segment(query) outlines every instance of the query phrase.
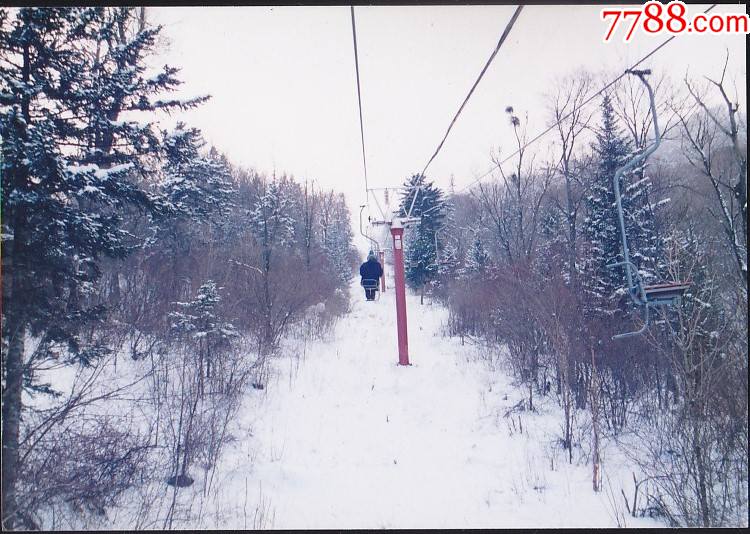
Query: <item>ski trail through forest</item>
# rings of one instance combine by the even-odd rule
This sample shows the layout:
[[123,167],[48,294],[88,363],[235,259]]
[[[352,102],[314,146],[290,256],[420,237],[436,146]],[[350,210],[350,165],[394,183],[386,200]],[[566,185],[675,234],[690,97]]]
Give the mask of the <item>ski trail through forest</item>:
[[330,340],[310,344],[295,373],[292,357],[276,360],[278,371],[265,390],[251,390],[238,418],[237,441],[227,450],[214,518],[206,517],[204,527],[257,528],[410,528],[614,526],[606,496],[591,492],[589,467],[565,465],[562,450],[550,458],[544,451],[560,449],[543,429],[558,424],[552,416],[522,414],[513,424],[502,414],[524,397],[503,371],[489,372],[487,365],[470,357],[474,349],[440,333],[448,313],[436,303],[420,305],[418,296],[407,295],[410,367],[397,366],[396,317],[392,284],[377,302],[366,302],[356,279],[351,285],[352,310],[337,323]]

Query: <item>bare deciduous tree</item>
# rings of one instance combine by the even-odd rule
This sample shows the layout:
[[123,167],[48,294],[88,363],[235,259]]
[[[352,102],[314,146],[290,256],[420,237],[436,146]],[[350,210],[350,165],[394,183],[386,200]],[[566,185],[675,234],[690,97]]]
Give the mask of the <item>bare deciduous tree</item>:
[[[744,301],[747,297],[747,160],[746,142],[742,143],[741,123],[738,117],[739,104],[730,100],[724,86],[728,58],[728,54],[719,82],[708,78],[708,82],[718,91],[726,108],[724,118],[706,104],[706,91],[700,90],[686,78],[685,83],[689,92],[703,113],[689,116],[685,113],[678,113],[683,133],[683,151],[687,160],[709,180],[715,195],[719,210],[714,216],[721,222],[727,243],[733,255],[738,279],[744,286]],[[722,160],[721,151],[724,145],[718,135],[722,134],[732,157],[730,161]]]
[[584,109],[584,104],[593,83],[590,75],[584,72],[567,77],[561,81],[557,91],[553,96],[549,97],[552,117],[555,121],[559,142],[560,157],[558,163],[558,171],[562,176],[565,187],[564,206],[555,198],[558,209],[564,216],[567,226],[567,257],[569,282],[572,288],[576,287],[577,270],[576,266],[578,233],[577,224],[579,211],[585,189],[584,182],[579,176],[582,167],[587,166],[580,156],[576,157],[581,137],[589,127],[594,111]]
[[499,169],[501,180],[496,180],[487,185],[481,183],[471,193],[479,202],[480,207],[492,223],[503,254],[507,263],[529,262],[535,254],[542,206],[554,171],[550,166],[535,167],[533,154],[527,164],[525,159],[527,152],[527,135],[512,107],[507,107],[506,111],[513,129],[517,150],[517,156],[512,171],[508,174],[503,170],[500,155],[492,155],[493,162]]

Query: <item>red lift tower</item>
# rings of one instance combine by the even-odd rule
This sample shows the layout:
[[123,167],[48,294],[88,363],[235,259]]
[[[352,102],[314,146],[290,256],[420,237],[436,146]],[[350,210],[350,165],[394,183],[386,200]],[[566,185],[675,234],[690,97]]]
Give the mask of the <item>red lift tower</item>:
[[[404,231],[407,226],[418,223],[422,220],[418,217],[402,216],[399,210],[392,209],[388,201],[389,197],[388,193],[389,189],[397,190],[397,188],[381,188],[379,189],[368,189],[368,196],[370,195],[381,216],[376,219],[370,217],[370,224],[377,226],[385,226],[389,227],[393,245],[393,259],[394,287],[396,304],[397,320],[398,364],[406,366],[411,365],[409,361],[405,280],[404,255]],[[384,191],[385,205],[381,205],[377,195],[377,191]],[[385,275],[381,279],[381,290],[385,292]],[[381,265],[384,265],[384,251],[380,250]]]
[[399,219],[395,218],[391,224],[390,230],[393,240],[393,262],[396,302],[397,319],[398,341],[399,365],[409,365],[407,323],[404,268],[403,253],[403,239],[404,227]]
[[398,364],[407,366],[411,365],[409,361],[405,281],[403,241],[405,227],[410,224],[418,223],[420,218],[400,217],[395,214],[391,220],[383,220],[371,221],[375,225],[385,225],[389,226],[393,244],[393,258],[394,286],[397,316]]

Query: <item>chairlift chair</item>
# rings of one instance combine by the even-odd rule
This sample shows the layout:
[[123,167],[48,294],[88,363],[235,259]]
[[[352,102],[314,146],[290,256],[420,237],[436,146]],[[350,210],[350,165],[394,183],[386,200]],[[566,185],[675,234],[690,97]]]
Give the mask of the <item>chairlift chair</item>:
[[665,283],[647,286],[643,288],[648,302],[652,305],[667,305],[676,306],[680,304],[684,293],[690,287],[690,283],[686,282],[675,282],[673,283]]
[[681,303],[683,294],[690,286],[690,281],[681,281],[662,283],[647,286],[643,285],[637,267],[630,261],[619,182],[622,175],[633,168],[644,160],[656,150],[660,144],[661,140],[657,119],[655,100],[653,90],[644,77],[652,72],[648,70],[628,70],[628,74],[637,76],[645,85],[649,94],[651,112],[655,135],[654,142],[642,152],[633,157],[630,161],[616,170],[613,180],[624,261],[608,265],[609,268],[624,267],[627,284],[627,291],[631,299],[635,304],[644,309],[644,325],[638,330],[616,335],[612,339],[619,339],[642,334],[649,328],[649,308],[657,306],[676,306]]
[[362,287],[366,290],[375,290],[375,296],[374,301],[379,300],[380,296],[380,290],[379,283],[377,279],[362,279],[361,283]]

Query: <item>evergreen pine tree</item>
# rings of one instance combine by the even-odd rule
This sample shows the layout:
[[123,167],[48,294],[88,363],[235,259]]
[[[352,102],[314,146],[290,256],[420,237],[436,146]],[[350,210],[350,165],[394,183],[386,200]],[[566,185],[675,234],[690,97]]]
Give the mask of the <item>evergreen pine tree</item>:
[[[455,205],[449,200],[445,200],[444,207],[445,218],[442,227],[437,231],[438,263],[438,277],[437,282],[454,278],[456,277],[460,261],[459,253],[454,232],[456,227],[454,215],[455,211]],[[453,187],[453,176],[451,176],[451,187]]]
[[263,250],[264,270],[269,270],[273,250],[277,247],[282,247],[290,244],[294,233],[294,220],[291,215],[290,200],[281,193],[277,181],[273,180],[267,186],[265,191],[257,199],[250,214],[250,228]]
[[407,282],[414,288],[422,288],[429,282],[435,279],[438,273],[437,257],[435,246],[435,233],[443,227],[445,216],[445,210],[443,192],[432,183],[427,181],[425,175],[415,174],[408,179],[405,184],[406,191],[402,197],[400,207],[400,212],[403,217],[407,214],[416,194],[417,195],[411,217],[420,217],[420,221],[416,227],[408,228],[405,233],[405,273]]
[[664,270],[662,248],[655,224],[655,212],[657,207],[651,201],[653,185],[651,180],[647,173],[648,164],[644,163],[635,168],[630,176],[630,183],[625,186],[623,197],[627,199],[626,224],[631,261],[639,268],[642,280],[646,284],[651,283],[660,278],[660,273]]
[[128,234],[122,227],[122,214],[130,208],[158,213],[165,207],[160,198],[138,186],[137,177],[151,174],[150,160],[158,154],[159,138],[151,123],[120,120],[120,113],[193,107],[203,99],[188,101],[162,98],[164,92],[176,89],[176,70],[168,67],[152,77],[144,77],[146,56],[153,51],[159,29],[127,24],[137,18],[131,8],[23,8],[13,12],[0,11],[0,135],[2,139],[3,289],[3,339],[9,340],[4,355],[5,390],[3,398],[2,431],[3,462],[2,479],[3,526],[11,528],[22,524],[24,511],[17,506],[15,489],[18,475],[18,447],[23,385],[34,386],[24,369],[25,335],[30,334],[44,341],[37,352],[44,356],[53,345],[65,347],[72,358],[86,364],[105,350],[100,346],[87,346],[78,334],[85,323],[102,319],[104,308],[89,305],[87,297],[100,273],[99,262],[102,257],[122,258],[133,248]]
[[217,308],[221,300],[215,281],[209,280],[198,289],[195,299],[188,302],[175,302],[179,310],[169,314],[171,332],[176,336],[197,345],[198,353],[201,385],[204,377],[211,378],[211,367],[220,350],[227,348],[238,335],[232,323],[220,321]]
[[197,128],[186,128],[183,123],[178,123],[176,128],[170,132],[163,132],[164,173],[165,179],[160,186],[167,199],[170,209],[181,217],[189,218],[197,222],[209,219],[220,220],[227,216],[231,207],[231,198],[234,191],[228,166],[226,160],[214,149],[204,156],[199,151],[206,144]]
[[456,277],[458,268],[460,264],[460,260],[457,246],[451,236],[447,236],[442,242],[438,241],[439,252],[438,273],[441,279],[451,279]]
[[[622,249],[615,198],[612,182],[616,169],[626,163],[632,155],[630,146],[617,124],[610,97],[606,94],[602,102],[602,125],[596,133],[596,142],[593,147],[598,161],[590,186],[590,193],[585,199],[588,214],[583,223],[583,233],[587,240],[589,248],[583,262],[584,278],[582,285],[588,296],[589,309],[611,309],[606,302],[611,301],[625,286],[622,268],[608,269],[607,264],[623,261]],[[638,168],[621,178],[622,205],[625,217],[631,260],[640,271],[645,283],[651,278],[648,271],[643,270],[647,261],[655,261],[656,255],[652,210],[648,201],[649,180],[645,177],[633,182],[633,176],[643,176],[643,168]]]
[[472,276],[476,274],[483,274],[490,264],[490,257],[481,239],[480,233],[475,230],[474,233],[474,239],[471,245],[467,250],[464,265],[461,271],[463,276]]
[[321,219],[321,239],[322,247],[329,261],[333,274],[342,286],[348,284],[352,277],[352,271],[350,257],[350,250],[352,245],[353,235],[350,222],[350,213],[346,205],[343,193],[336,196],[331,195],[329,204],[325,206],[325,218]]

